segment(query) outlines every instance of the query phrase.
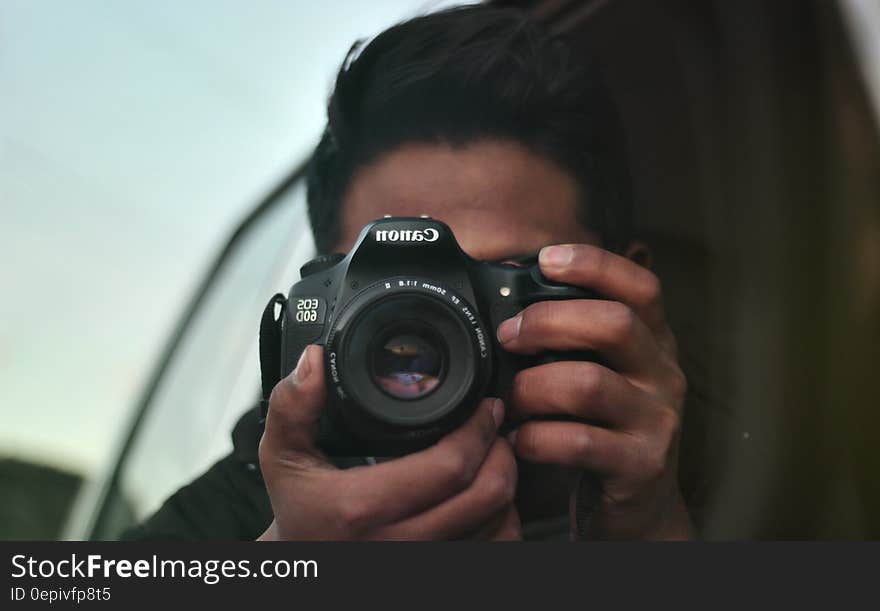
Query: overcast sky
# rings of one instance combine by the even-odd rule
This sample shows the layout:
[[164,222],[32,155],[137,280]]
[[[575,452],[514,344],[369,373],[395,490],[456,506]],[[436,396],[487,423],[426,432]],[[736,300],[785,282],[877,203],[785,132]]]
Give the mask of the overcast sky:
[[210,260],[241,217],[306,154],[319,135],[332,76],[353,39],[371,35],[398,19],[447,3],[422,0],[210,1],[4,0],[0,5],[0,295],[0,456],[21,456],[89,474],[109,455],[136,395],[168,333]]

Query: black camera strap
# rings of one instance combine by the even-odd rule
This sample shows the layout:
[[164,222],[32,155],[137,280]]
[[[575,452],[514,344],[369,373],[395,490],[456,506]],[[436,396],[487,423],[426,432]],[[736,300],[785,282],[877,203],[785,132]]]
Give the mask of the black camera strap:
[[265,308],[261,319],[259,335],[259,354],[260,362],[262,395],[259,407],[259,419],[261,426],[265,423],[269,405],[269,398],[274,387],[281,379],[281,356],[282,320],[287,301],[283,294],[278,293],[271,298]]
[[590,536],[590,529],[593,516],[599,505],[601,492],[601,485],[595,474],[585,471],[581,471],[576,473],[570,498],[570,522],[572,530],[571,535],[573,540],[577,541],[588,540]]

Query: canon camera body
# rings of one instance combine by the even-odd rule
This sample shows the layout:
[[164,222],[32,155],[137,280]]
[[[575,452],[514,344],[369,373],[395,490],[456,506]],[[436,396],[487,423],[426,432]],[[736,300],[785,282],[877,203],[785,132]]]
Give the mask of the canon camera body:
[[588,291],[544,279],[536,262],[528,266],[477,261],[463,252],[447,224],[428,218],[385,218],[372,222],[364,228],[350,253],[320,256],[301,267],[302,279],[291,288],[281,322],[281,376],[292,371],[307,344],[324,345],[327,401],[320,420],[318,444],[330,456],[395,456],[415,451],[431,445],[468,418],[483,395],[506,398],[515,372],[542,362],[562,359],[564,355],[517,356],[500,348],[495,332],[499,324],[536,301],[594,297]]

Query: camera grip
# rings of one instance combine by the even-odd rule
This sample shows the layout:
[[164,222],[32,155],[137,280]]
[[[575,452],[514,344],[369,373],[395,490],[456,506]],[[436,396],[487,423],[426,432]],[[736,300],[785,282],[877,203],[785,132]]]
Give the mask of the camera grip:
[[573,286],[553,282],[545,278],[536,265],[531,268],[517,270],[518,278],[512,284],[518,287],[517,293],[506,298],[498,299],[489,305],[489,316],[493,334],[496,359],[496,373],[493,383],[494,393],[504,401],[508,400],[514,377],[521,370],[545,364],[561,361],[599,361],[596,352],[583,350],[566,352],[548,351],[533,355],[520,355],[505,351],[494,336],[494,332],[502,322],[517,315],[528,306],[541,301],[554,301],[574,299],[595,299],[600,298],[595,292]]

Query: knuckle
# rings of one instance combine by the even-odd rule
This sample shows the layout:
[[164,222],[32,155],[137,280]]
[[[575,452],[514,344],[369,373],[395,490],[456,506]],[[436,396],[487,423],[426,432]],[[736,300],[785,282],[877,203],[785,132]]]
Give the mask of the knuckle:
[[660,417],[658,429],[664,442],[667,446],[673,440],[677,438],[680,432],[681,423],[681,419],[678,413],[674,409],[663,409],[660,413]]
[[651,453],[646,461],[644,474],[649,478],[650,481],[655,481],[661,479],[665,473],[667,468],[667,461],[665,452],[656,451]]
[[659,304],[662,300],[662,284],[658,276],[649,270],[645,270],[644,276],[641,283],[642,302],[646,305]]
[[592,439],[589,434],[584,431],[577,431],[571,435],[569,442],[571,445],[574,456],[578,459],[586,461],[594,449],[594,444]]
[[290,396],[291,390],[288,384],[284,378],[274,386],[270,394],[269,403],[270,409],[279,409],[290,403]]
[[612,337],[615,339],[620,339],[628,337],[632,334],[636,324],[636,316],[632,309],[625,305],[619,302],[608,302],[608,323]]
[[501,444],[502,448],[502,461],[500,469],[504,474],[508,485],[508,492],[512,497],[518,480],[518,469],[516,459],[510,446],[506,442]]
[[579,394],[586,399],[595,399],[601,396],[604,390],[605,381],[605,377],[600,367],[593,363],[583,362],[578,364],[575,372],[576,380],[579,387]]
[[627,514],[627,509],[633,506],[637,501],[638,494],[641,486],[637,482],[626,481],[616,485],[612,491],[603,495],[602,503],[604,512],[608,515],[619,519],[624,518]]
[[258,447],[258,460],[261,468],[261,472],[265,474],[273,461],[274,456],[273,455],[266,440],[265,434],[263,435],[260,440]]
[[[678,340],[668,326],[665,326],[660,332],[658,338],[662,346],[665,345],[670,354],[676,359],[679,351]],[[677,360],[676,365],[677,367]]]
[[505,506],[514,500],[517,478],[517,471],[516,460],[510,447],[507,443],[499,441],[493,449],[493,459],[492,466],[487,468],[483,476],[484,481],[483,486],[487,502],[492,506]]
[[682,399],[687,394],[688,388],[688,382],[687,378],[681,369],[676,366],[673,371],[671,378],[670,385],[673,396],[677,399]]
[[460,452],[448,452],[441,460],[438,467],[448,481],[454,486],[459,489],[467,487],[473,479],[474,475],[474,469],[470,461]]
[[354,535],[365,531],[370,519],[370,509],[367,503],[362,499],[358,497],[349,497],[341,499],[337,508],[339,525],[348,533]]
[[508,504],[513,500],[515,487],[514,482],[507,470],[503,469],[495,469],[486,474],[483,487],[486,503],[490,506],[502,506]]
[[642,442],[639,447],[637,462],[638,471],[642,479],[646,481],[653,482],[659,480],[665,474],[667,467],[667,453],[664,444],[657,444],[655,447],[649,446],[646,442]]

